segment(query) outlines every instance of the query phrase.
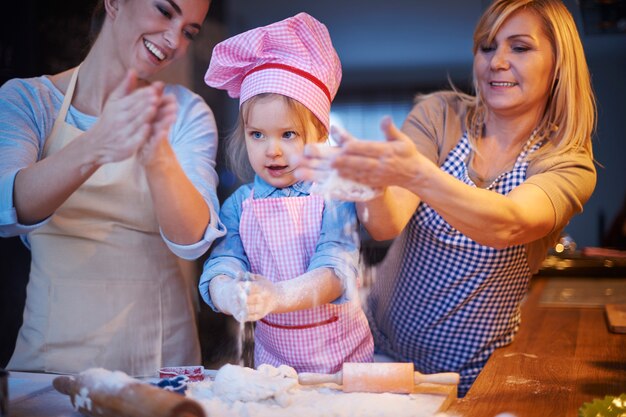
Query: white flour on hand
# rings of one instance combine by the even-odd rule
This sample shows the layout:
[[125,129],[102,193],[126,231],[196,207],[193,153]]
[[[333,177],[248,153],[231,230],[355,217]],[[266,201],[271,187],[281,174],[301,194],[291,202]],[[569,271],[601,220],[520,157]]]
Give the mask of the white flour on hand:
[[347,179],[340,177],[336,170],[332,170],[329,174],[323,181],[314,182],[310,190],[311,193],[320,195],[326,199],[335,199],[345,201],[361,202],[370,200],[381,194],[381,190]]

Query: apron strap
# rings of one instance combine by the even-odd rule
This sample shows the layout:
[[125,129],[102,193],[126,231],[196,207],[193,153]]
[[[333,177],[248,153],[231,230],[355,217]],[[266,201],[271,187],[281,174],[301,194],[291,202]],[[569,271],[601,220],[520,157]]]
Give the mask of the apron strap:
[[50,146],[51,146],[51,140],[49,140],[50,136],[53,136],[62,126],[65,122],[66,116],[73,97],[74,92],[80,65],[75,68],[71,78],[66,92],[63,101],[62,105],[53,126],[51,133],[48,137],[45,142],[39,158],[41,158],[47,154]]
[[77,81],[77,77],[79,72],[80,64],[74,70],[69,84],[66,92],[64,98],[61,108],[57,117],[55,121],[55,126],[59,123],[65,122],[66,116],[73,97],[74,92]]
[[68,110],[72,100],[76,84],[80,66],[79,64],[74,70],[64,98],[64,100],[57,119],[62,119],[64,122]]

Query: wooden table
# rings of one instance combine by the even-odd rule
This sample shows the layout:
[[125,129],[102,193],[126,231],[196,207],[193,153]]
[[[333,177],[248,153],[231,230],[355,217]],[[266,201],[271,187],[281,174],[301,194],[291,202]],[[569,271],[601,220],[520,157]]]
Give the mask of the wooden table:
[[519,333],[512,344],[495,352],[466,396],[455,403],[448,411],[466,417],[488,417],[507,412],[519,417],[557,416],[577,416],[577,411],[582,404],[609,395],[618,395],[626,392],[626,334],[609,333],[603,308],[556,308],[542,307],[539,302],[542,290],[549,278],[536,278],[532,282],[530,293],[522,308],[522,322]]
[[[512,344],[495,352],[465,398],[456,400],[447,411],[451,416],[468,417],[492,417],[508,411],[518,417],[541,417],[576,416],[578,408],[585,402],[608,395],[618,395],[626,392],[626,334],[613,334],[608,331],[603,308],[548,308],[539,306],[539,299],[547,278],[534,278],[529,296],[523,306],[523,320],[519,333]],[[18,400],[10,403],[10,417],[56,416],[77,417],[82,416],[73,410],[69,398],[54,391],[50,384],[55,375],[11,373],[15,379],[28,378],[31,393]]]
[[53,379],[59,375],[52,374],[15,372],[11,371],[9,378],[9,417],[47,417],[51,416],[60,417],[83,417],[83,415],[73,410],[73,407],[68,396],[59,393],[52,386]]

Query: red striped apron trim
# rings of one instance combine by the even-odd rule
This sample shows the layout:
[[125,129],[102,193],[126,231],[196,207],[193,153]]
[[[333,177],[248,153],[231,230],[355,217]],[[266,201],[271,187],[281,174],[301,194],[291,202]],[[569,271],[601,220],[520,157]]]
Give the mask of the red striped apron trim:
[[338,316],[334,316],[324,321],[313,323],[314,324],[299,325],[291,326],[278,324],[276,323],[272,323],[264,319],[259,320],[263,323],[271,327],[282,329],[294,330],[314,328],[336,322],[339,318]]

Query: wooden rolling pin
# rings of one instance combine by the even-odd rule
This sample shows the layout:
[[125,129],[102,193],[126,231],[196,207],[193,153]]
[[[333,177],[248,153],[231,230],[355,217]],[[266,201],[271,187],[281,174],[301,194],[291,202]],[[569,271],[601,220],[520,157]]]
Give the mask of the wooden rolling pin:
[[94,417],[205,417],[204,410],[198,402],[184,396],[139,381],[126,383],[116,386],[106,382],[83,377],[81,373],[75,377],[71,376],[59,376],[53,380],[53,386],[59,392],[70,396],[74,408],[84,415]]
[[[412,363],[344,363],[341,371],[334,374],[299,373],[299,383],[303,385],[310,385],[326,383],[333,383],[342,386],[344,392],[395,393],[414,393],[418,392],[437,393],[443,393],[449,391],[449,387],[441,387],[441,385],[458,385],[460,377],[458,373],[423,374],[415,371]],[[419,390],[419,384],[424,384],[426,390]]]

